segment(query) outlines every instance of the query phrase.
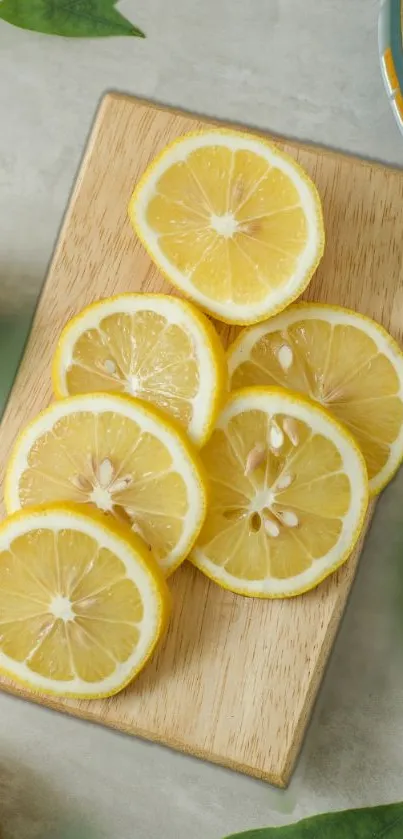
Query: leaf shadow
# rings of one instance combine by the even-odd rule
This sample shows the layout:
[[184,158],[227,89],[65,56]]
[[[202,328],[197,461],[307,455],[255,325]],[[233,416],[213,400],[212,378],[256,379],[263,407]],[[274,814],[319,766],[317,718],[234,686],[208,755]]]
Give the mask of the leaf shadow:
[[9,267],[1,264],[0,269],[0,419],[4,409],[22,357],[31,326],[42,282],[36,273],[32,273],[19,269],[15,266]]
[[41,269],[30,263],[25,264],[2,260],[0,255],[0,319],[7,319],[33,313],[42,289],[44,277]]
[[75,810],[74,814],[67,810],[65,802],[48,781],[36,772],[7,756],[7,760],[0,762],[0,839],[52,839],[56,836],[60,839],[97,839],[96,833],[81,813]]

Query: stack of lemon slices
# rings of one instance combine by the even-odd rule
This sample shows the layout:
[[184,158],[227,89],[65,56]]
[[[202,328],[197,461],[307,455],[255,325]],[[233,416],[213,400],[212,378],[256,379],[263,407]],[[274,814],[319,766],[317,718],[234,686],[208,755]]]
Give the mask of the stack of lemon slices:
[[[0,528],[0,667],[35,690],[71,696],[105,696],[119,691],[139,672],[153,652],[167,624],[170,601],[167,578],[187,557],[207,576],[234,592],[257,597],[289,597],[313,588],[348,558],[362,531],[369,494],[381,491],[403,459],[403,356],[395,342],[379,325],[354,312],[319,304],[289,305],[304,291],[321,258],[325,242],[321,206],[316,188],[296,162],[262,139],[231,131],[212,131],[179,138],[148,168],[133,195],[128,211],[137,234],[167,278],[194,303],[169,295],[129,293],[92,303],[63,328],[54,358],[52,376],[56,400],[20,432],[9,462],[5,486],[6,505],[10,516]],[[248,324],[226,354],[211,321],[195,305],[228,324]]]

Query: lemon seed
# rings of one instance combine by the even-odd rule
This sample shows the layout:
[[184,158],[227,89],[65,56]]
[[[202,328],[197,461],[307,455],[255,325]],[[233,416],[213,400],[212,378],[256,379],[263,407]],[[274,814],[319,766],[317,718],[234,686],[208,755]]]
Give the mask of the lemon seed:
[[265,459],[266,455],[266,450],[265,446],[261,443],[257,443],[249,452],[247,457],[245,466],[244,475],[247,476],[255,470],[262,464]]

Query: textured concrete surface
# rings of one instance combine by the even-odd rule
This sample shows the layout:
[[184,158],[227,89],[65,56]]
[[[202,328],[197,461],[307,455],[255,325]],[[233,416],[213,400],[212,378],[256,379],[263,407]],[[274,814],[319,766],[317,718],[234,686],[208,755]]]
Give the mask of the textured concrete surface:
[[[120,9],[147,33],[147,40],[69,41],[21,31],[0,22],[0,315],[8,325],[0,328],[0,379],[6,351],[8,371],[11,335],[15,357],[47,265],[98,100],[105,89],[118,89],[217,117],[226,118],[402,165],[403,145],[384,93],[378,65],[377,44],[378,3],[373,0],[306,0],[255,0],[249,5],[241,0],[170,0],[124,0]],[[402,510],[403,473],[383,497],[364,553],[356,583],[292,784],[286,792],[276,792],[266,785],[157,747],[52,713],[0,694],[0,826],[6,839],[147,839],[163,835],[167,839],[218,839],[231,831],[291,821],[311,812],[403,799],[403,705],[402,648],[403,629]]]

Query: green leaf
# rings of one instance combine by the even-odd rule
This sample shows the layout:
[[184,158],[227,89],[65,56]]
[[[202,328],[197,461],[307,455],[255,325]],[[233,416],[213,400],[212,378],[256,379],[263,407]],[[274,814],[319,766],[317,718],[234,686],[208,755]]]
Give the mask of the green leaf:
[[137,36],[145,37],[143,33],[118,12],[115,7],[116,0],[0,0],[0,18],[18,27],[43,33],[68,37]]
[[229,839],[403,839],[403,802],[389,805],[330,813],[308,818],[291,825],[278,827],[272,827],[249,831],[226,838]]

